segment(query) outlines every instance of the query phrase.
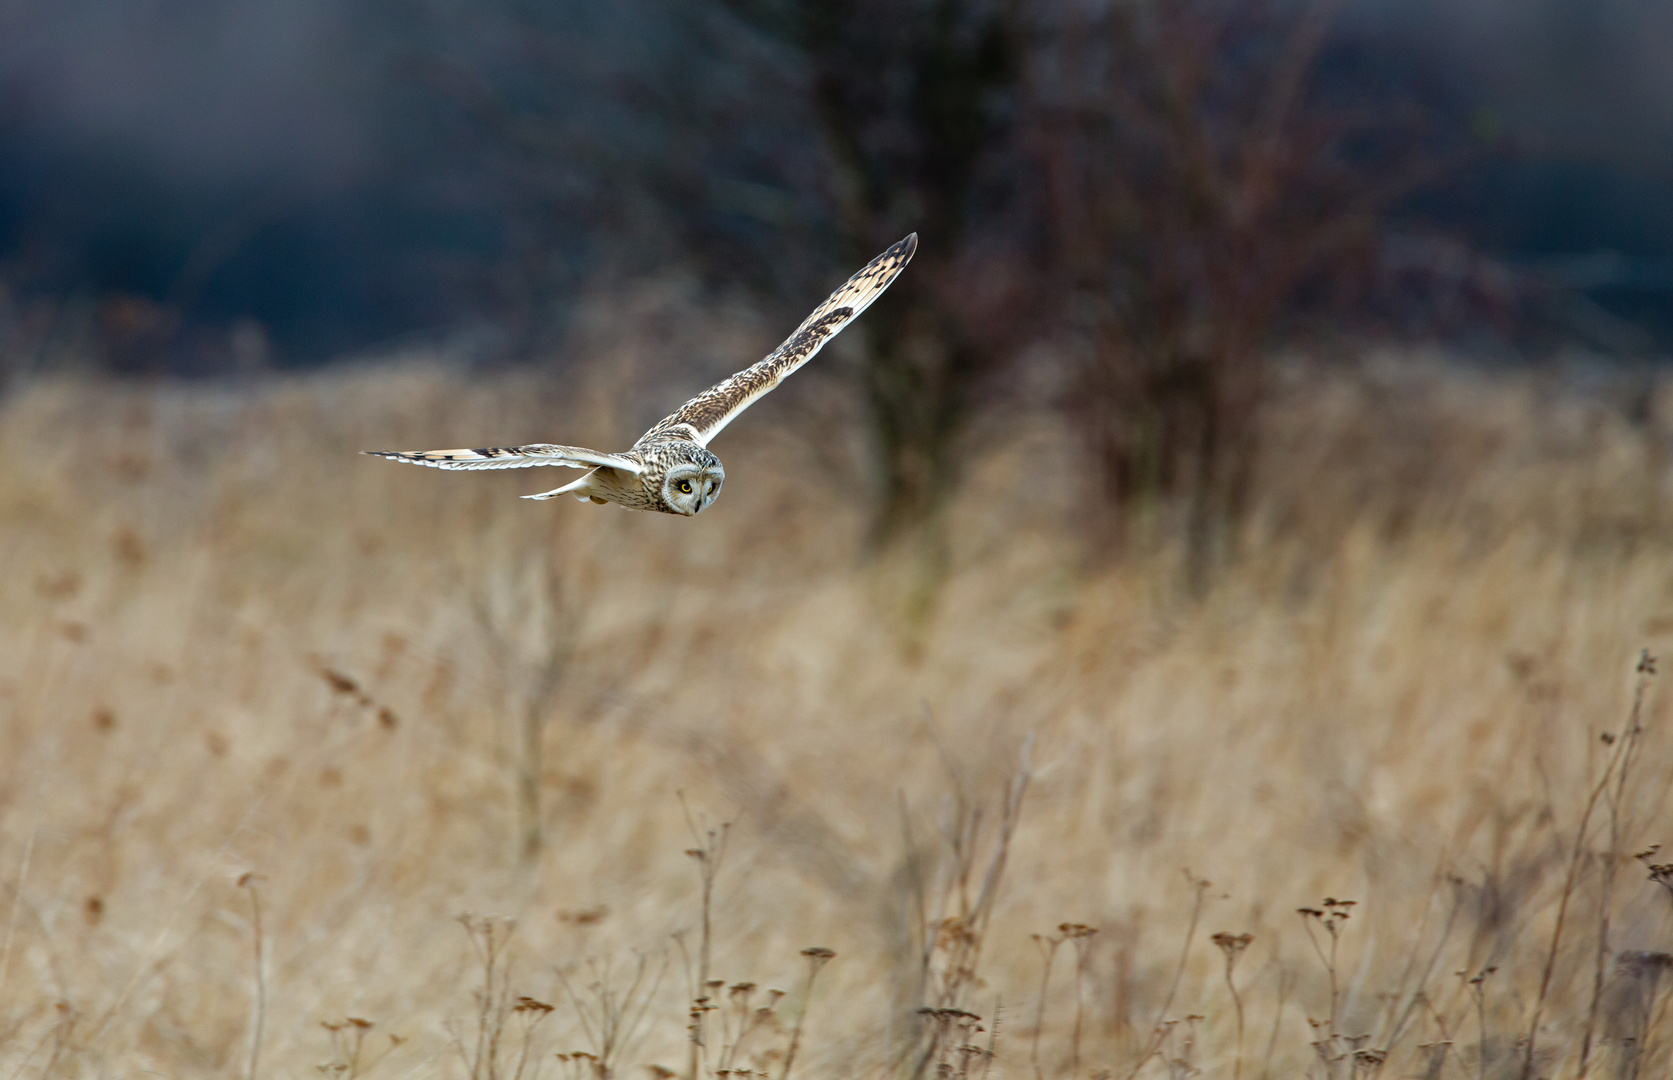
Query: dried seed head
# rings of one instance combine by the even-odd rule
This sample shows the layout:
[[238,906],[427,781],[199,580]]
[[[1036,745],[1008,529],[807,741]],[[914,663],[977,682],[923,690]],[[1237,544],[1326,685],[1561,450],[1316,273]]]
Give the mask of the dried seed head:
[[1211,940],[1225,955],[1228,963],[1235,963],[1236,959],[1247,949],[1254,939],[1251,933],[1234,934],[1222,931],[1212,935]]
[[610,913],[609,907],[601,904],[595,907],[581,910],[562,910],[557,913],[558,921],[578,926],[588,926],[602,922]]
[[347,696],[361,694],[359,684],[350,676],[338,670],[323,665],[318,672],[333,692]]

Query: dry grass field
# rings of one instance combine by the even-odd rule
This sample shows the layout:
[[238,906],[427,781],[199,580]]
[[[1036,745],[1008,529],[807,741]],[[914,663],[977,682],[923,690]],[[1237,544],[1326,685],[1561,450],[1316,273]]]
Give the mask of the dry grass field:
[[719,442],[729,482],[716,509],[692,521],[513,496],[551,486],[558,470],[472,476],[393,466],[355,451],[556,438],[614,446],[683,390],[630,398],[652,336],[614,346],[613,377],[464,376],[422,358],[232,387],[38,381],[0,411],[0,1076],[620,1076],[977,1077],[1461,1077],[1669,1076],[1673,903],[1634,854],[1672,836],[1673,741],[1663,688],[1634,665],[1673,635],[1672,399],[1653,387],[1580,391],[1535,373],[1483,375],[1408,356],[1285,371],[1266,421],[1268,447],[1247,540],[1204,597],[1188,596],[1160,515],[1120,560],[1089,558],[1068,447],[1047,419],[997,427],[947,515],[940,544],[869,558],[854,440],[831,441],[817,381],[754,411]]

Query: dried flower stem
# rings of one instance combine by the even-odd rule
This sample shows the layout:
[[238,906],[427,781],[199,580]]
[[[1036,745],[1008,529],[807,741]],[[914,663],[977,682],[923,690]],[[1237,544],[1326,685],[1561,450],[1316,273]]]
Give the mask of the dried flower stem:
[[1576,1076],[1578,1080],[1584,1080],[1588,1073],[1593,1041],[1601,1004],[1610,951],[1610,936],[1615,869],[1620,856],[1621,808],[1631,767],[1641,742],[1641,725],[1642,707],[1649,681],[1654,673],[1655,659],[1644,649],[1639,660],[1633,701],[1627,729],[1620,741],[1620,766],[1617,771],[1613,796],[1607,799],[1609,819],[1609,844],[1600,882],[1597,943],[1594,959],[1593,985]]
[[1037,1005],[1036,1021],[1031,1044],[1031,1060],[1036,1080],[1043,1080],[1043,1072],[1039,1057],[1039,1046],[1050,976],[1056,952],[1065,939],[1057,936],[1035,934],[1033,938],[1044,958],[1041,985]]
[[1538,1030],[1550,988],[1565,926],[1568,909],[1577,881],[1590,821],[1599,800],[1608,789],[1610,780],[1630,746],[1635,743],[1643,701],[1650,679],[1655,673],[1655,658],[1643,650],[1637,668],[1638,675],[1627,737],[1614,740],[1615,748],[1603,772],[1590,792],[1575,833],[1556,918],[1537,997],[1531,1013],[1520,1075],[1521,1080],[1532,1080]]
[[1233,979],[1233,971],[1238,960],[1253,940],[1253,935],[1246,933],[1234,935],[1228,932],[1220,932],[1213,935],[1211,939],[1221,950],[1225,961],[1224,974],[1225,982],[1234,1004],[1236,1019],[1236,1033],[1233,1080],[1239,1080],[1241,1071],[1241,1057],[1245,1021],[1243,1005]]
[[802,955],[809,960],[809,968],[803,998],[802,1006],[793,1029],[780,1080],[788,1080],[798,1049],[803,1026],[811,1004],[814,983],[823,966],[836,955],[831,949],[817,947],[803,949]]
[[1205,894],[1211,883],[1204,879],[1196,879],[1187,868],[1184,873],[1195,893],[1192,912],[1177,964],[1166,995],[1153,1029],[1150,1043],[1134,1064],[1126,1080],[1135,1080],[1139,1073],[1161,1047],[1167,1033],[1164,1023],[1174,1000],[1184,971],[1205,900]]
[[263,1037],[266,1006],[266,996],[264,966],[264,947],[261,905],[257,885],[258,875],[247,872],[239,878],[238,885],[248,890],[252,907],[252,940],[254,956],[254,993],[252,1003],[252,1021],[246,1073],[246,1080],[256,1080]]

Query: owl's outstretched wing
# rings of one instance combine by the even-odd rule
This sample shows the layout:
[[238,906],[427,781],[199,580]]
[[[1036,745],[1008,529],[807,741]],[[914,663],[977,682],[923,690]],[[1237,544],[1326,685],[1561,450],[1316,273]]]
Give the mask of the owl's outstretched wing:
[[641,471],[642,465],[633,459],[579,447],[550,444],[529,444],[515,447],[495,447],[405,452],[383,451],[363,451],[364,454],[449,470],[473,470],[519,468],[542,466],[563,466],[577,468],[609,467],[636,474]]
[[642,436],[640,442],[684,425],[690,430],[693,441],[705,446],[737,416],[810,359],[830,339],[881,295],[910,261],[918,244],[916,232],[887,249],[854,275],[811,314],[791,336],[764,359],[697,395]]

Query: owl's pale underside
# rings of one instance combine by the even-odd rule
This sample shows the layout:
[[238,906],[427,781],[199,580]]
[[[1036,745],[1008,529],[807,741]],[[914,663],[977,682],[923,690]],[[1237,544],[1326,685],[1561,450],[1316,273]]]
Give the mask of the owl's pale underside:
[[614,502],[626,508],[693,516],[713,503],[725,480],[724,468],[707,446],[733,419],[813,357],[823,345],[876,300],[908,264],[917,246],[916,232],[887,249],[849,279],[818,307],[785,342],[763,359],[699,394],[647,431],[624,453],[605,453],[581,447],[550,444],[407,452],[365,451],[371,455],[443,469],[468,470],[561,466],[588,470],[580,479],[552,490],[522,497],[542,501],[565,493],[600,504]]

